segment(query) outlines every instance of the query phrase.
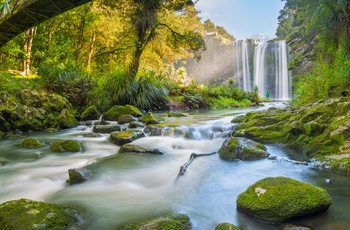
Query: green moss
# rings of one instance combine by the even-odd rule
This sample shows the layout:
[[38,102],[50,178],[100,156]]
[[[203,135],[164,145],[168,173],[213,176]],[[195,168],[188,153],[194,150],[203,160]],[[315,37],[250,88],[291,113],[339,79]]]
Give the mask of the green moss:
[[70,229],[74,229],[78,227],[80,220],[80,213],[75,209],[63,206],[41,202],[34,201],[26,199],[22,199],[18,200],[10,201],[0,204],[0,229],[12,229],[17,230],[24,229],[51,229],[55,230]]
[[167,114],[168,117],[186,117],[186,115],[182,113],[172,111],[168,111]]
[[128,143],[129,143],[137,139],[145,136],[143,132],[138,130],[129,130],[125,131],[117,132],[111,134],[110,137],[110,138],[114,143],[118,145],[122,145]]
[[218,225],[217,225],[215,229],[216,230],[240,230],[240,228],[232,224],[226,223],[222,223]]
[[102,114],[98,111],[97,106],[93,105],[89,107],[80,115],[80,119],[83,120],[95,120],[99,119],[99,118],[101,115]]
[[0,131],[0,139],[4,138],[5,136],[5,134],[4,133]]
[[164,120],[164,119],[153,113],[149,112],[145,114],[140,120],[145,123],[148,124],[157,124]]
[[135,117],[139,117],[143,115],[136,107],[129,105],[125,105],[127,106],[114,106],[104,114],[103,118],[106,120],[117,121],[120,116],[125,114],[129,114]]
[[301,182],[289,178],[281,177],[268,177],[253,184],[244,192],[239,195],[236,202],[238,210],[252,217],[266,222],[277,223],[289,220],[293,218],[299,217],[327,210],[332,203],[332,199],[326,190]]
[[25,139],[20,143],[17,145],[19,146],[27,148],[37,148],[42,146],[42,144],[37,140],[33,138],[27,138]]
[[58,117],[58,122],[61,128],[71,128],[75,127],[79,125],[79,123],[75,117],[75,116],[71,114],[68,110],[65,109],[64,108]]
[[119,153],[124,153],[128,152],[137,153],[144,153],[159,154],[163,154],[164,152],[158,149],[153,149],[145,147],[129,144],[125,144],[120,148]]
[[51,151],[54,152],[79,152],[81,147],[78,141],[74,140],[70,140],[66,141],[60,141],[54,142],[51,146]]

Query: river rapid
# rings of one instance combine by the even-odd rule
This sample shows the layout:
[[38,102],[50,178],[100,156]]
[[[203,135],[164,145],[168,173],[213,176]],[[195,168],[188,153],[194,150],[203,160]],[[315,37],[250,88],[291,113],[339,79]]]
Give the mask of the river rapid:
[[[22,139],[0,140],[0,161],[8,161],[8,165],[0,166],[0,203],[16,199],[24,198],[76,207],[83,213],[83,224],[80,229],[101,229],[105,230],[114,229],[121,224],[141,221],[169,213],[184,213],[190,217],[194,230],[213,230],[219,223],[228,222],[245,229],[279,229],[279,225],[265,224],[251,219],[236,211],[236,197],[255,182],[266,177],[285,176],[325,188],[333,198],[333,204],[326,212],[291,222],[293,223],[309,226],[315,229],[350,229],[350,177],[314,169],[311,165],[298,165],[286,160],[308,160],[303,154],[280,146],[267,145],[268,151],[271,155],[278,156],[277,160],[267,160],[227,162],[220,159],[218,154],[195,158],[182,176],[178,176],[180,167],[189,160],[191,153],[208,153],[218,151],[232,127],[231,118],[253,110],[266,109],[270,106],[281,107],[283,103],[272,103],[264,107],[213,111],[211,110],[185,112],[189,117],[177,118],[167,118],[166,123],[169,127],[176,126],[191,133],[191,139],[185,138],[181,132],[173,132],[171,127],[161,136],[147,136],[134,141],[133,144],[160,149],[166,152],[162,155],[118,153],[119,147],[108,141],[108,134],[97,137],[85,137],[85,134],[92,133],[92,127],[83,125],[55,133],[32,133],[24,135],[36,138],[47,145],[38,149],[26,149],[16,146]],[[79,140],[83,149],[78,153],[51,153],[49,144],[57,140],[67,140],[70,139]],[[81,184],[69,186],[66,182],[68,178],[68,169],[83,167],[87,165],[93,174],[93,178]]]

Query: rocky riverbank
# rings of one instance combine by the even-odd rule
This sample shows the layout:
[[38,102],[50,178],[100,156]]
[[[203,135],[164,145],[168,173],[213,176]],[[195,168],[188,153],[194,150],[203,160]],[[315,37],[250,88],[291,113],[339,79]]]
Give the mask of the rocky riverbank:
[[350,103],[349,98],[342,98],[324,100],[311,104],[297,108],[293,107],[287,107],[282,109],[272,108],[262,111],[248,113],[243,116],[239,116],[231,121],[236,124],[233,135],[237,137],[245,137],[262,143],[281,144],[289,148],[295,149],[300,151],[315,159],[314,164],[317,167],[327,169],[339,173],[350,174]]

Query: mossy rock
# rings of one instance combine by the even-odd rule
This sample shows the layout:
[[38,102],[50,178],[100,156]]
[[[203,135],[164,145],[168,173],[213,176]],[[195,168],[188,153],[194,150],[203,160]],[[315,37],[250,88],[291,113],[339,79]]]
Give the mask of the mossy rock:
[[292,179],[283,177],[269,177],[259,181],[252,185],[244,192],[239,195],[236,202],[237,206],[237,210],[249,216],[262,221],[272,223],[281,223],[295,218],[309,215],[325,211],[329,208],[333,201],[327,191],[321,188]]
[[78,126],[80,124],[77,119],[76,119],[74,115],[73,115],[67,110],[65,109],[64,108],[58,117],[58,122],[61,128],[72,128]]
[[135,140],[145,136],[145,135],[142,131],[136,130],[125,130],[127,131],[116,132],[111,134],[110,137],[110,138],[112,141],[114,143],[121,146],[121,145],[129,143]]
[[246,138],[237,137],[233,137],[226,140],[225,141],[219,151],[220,158],[224,160],[230,161],[239,160],[255,160],[265,158],[269,157],[268,156],[267,150],[266,148],[263,144],[250,140]]
[[99,118],[101,115],[102,114],[98,111],[97,106],[93,105],[89,107],[80,115],[80,119],[84,121],[87,120],[95,120],[99,119]]
[[164,119],[155,114],[151,112],[149,112],[145,114],[140,120],[145,123],[149,125],[150,124],[157,124],[161,122],[162,121],[164,121]]
[[119,125],[95,125],[93,128],[93,132],[98,133],[110,133],[118,131],[122,131],[122,127]]
[[9,164],[9,161],[1,160],[0,161],[0,167],[3,166],[5,166]]
[[136,121],[137,119],[131,115],[129,114],[125,114],[121,115],[118,119],[118,123],[120,124],[124,124],[129,123],[133,121]]
[[33,138],[28,138],[24,139],[20,144],[19,142],[18,146],[28,148],[38,148],[42,146],[42,144],[37,140]]
[[68,170],[69,178],[66,182],[70,184],[70,185],[75,184],[81,183],[87,181],[85,180],[89,180],[92,176],[92,172],[86,169],[70,169]]
[[146,124],[142,122],[137,121],[133,121],[129,123],[128,128],[141,128],[146,126]]
[[0,204],[0,229],[11,229],[15,230],[30,229],[41,229],[54,230],[73,229],[77,229],[81,223],[81,214],[76,209],[60,205],[41,202],[25,199],[16,200],[10,201]]
[[114,106],[105,113],[103,117],[105,120],[118,121],[118,119],[120,116],[125,114],[129,114],[135,117],[141,117],[143,114],[135,107],[131,105],[127,105],[125,106]]
[[218,225],[217,225],[215,229],[216,230],[240,230],[240,228],[232,224],[228,223],[222,223]]
[[171,110],[172,111],[168,111],[167,114],[168,117],[188,117],[184,114],[179,112],[175,112]]
[[137,153],[146,153],[155,154],[157,155],[164,154],[164,151],[160,150],[156,148],[153,148],[155,149],[140,146],[129,144],[125,144],[120,148],[119,153],[124,153],[128,152]]
[[65,141],[60,141],[54,142],[51,146],[51,151],[54,152],[79,152],[81,147],[78,141],[74,140],[69,140]]
[[153,230],[190,230],[192,229],[192,225],[188,216],[184,214],[171,214],[163,216],[157,218],[146,221],[141,223],[133,224],[126,224],[116,228],[118,229],[116,230],[138,230],[142,229]]

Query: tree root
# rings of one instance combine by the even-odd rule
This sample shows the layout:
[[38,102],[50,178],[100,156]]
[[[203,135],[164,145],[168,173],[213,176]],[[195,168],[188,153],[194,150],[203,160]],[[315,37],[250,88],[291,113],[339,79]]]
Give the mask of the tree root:
[[192,153],[189,160],[185,164],[181,166],[179,172],[178,176],[184,175],[185,172],[190,163],[192,162],[194,158],[201,156],[206,156],[215,154],[218,152],[214,152],[210,153],[200,154]]

